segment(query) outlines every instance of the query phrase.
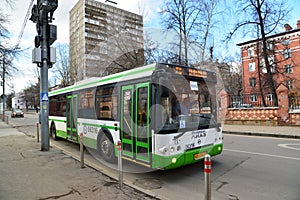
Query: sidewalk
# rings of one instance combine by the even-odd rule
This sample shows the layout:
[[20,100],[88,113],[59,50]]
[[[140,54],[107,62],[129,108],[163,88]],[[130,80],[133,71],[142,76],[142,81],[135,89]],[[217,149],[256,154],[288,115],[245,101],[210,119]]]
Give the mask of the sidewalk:
[[260,126],[240,125],[232,125],[224,124],[223,127],[223,133],[226,134],[233,134],[248,135],[259,136],[274,137],[289,138],[300,139],[300,126]]
[[139,199],[156,199],[126,185],[121,191],[117,181],[89,167],[81,168],[80,162],[68,155],[64,154],[61,150],[50,147],[50,151],[41,151],[40,143],[37,143],[35,138],[29,137],[1,121],[0,122],[0,172],[1,176],[0,185],[0,199],[7,200],[28,199],[33,200],[37,199],[41,200],[52,199],[98,199],[120,199],[124,200]]

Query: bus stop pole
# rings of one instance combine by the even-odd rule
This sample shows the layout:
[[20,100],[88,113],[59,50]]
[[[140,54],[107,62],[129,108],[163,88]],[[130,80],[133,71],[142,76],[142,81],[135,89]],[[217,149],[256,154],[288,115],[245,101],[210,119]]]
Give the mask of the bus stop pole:
[[122,190],[123,187],[123,176],[122,161],[122,144],[120,140],[119,140],[117,145],[118,153],[118,164],[119,180],[119,185]]
[[84,168],[84,153],[83,138],[83,133],[80,133],[80,154],[81,168]]
[[211,156],[208,154],[205,155],[204,164],[204,185],[205,183],[204,188],[204,200],[211,200],[211,167],[212,163],[211,160]]

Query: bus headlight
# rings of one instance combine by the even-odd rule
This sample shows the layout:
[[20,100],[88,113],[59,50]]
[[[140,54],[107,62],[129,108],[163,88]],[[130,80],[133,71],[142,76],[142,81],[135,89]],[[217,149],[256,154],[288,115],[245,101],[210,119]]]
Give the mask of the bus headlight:
[[174,146],[173,148],[172,146],[170,149],[170,152],[174,152],[175,150]]

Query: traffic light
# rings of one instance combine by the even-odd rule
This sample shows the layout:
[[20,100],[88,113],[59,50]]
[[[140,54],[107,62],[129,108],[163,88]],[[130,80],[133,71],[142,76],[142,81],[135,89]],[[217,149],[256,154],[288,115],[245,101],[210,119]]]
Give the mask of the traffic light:
[[32,8],[32,14],[30,18],[30,20],[34,22],[35,23],[38,21],[39,17],[39,11],[37,5],[34,5]]
[[57,9],[58,5],[58,0],[38,0],[37,3],[38,9],[45,12],[50,13],[48,12],[52,13],[53,16],[53,12]]
[[[53,19],[53,14],[56,9],[57,9],[58,5],[58,0],[37,0],[37,5],[34,5],[32,9],[32,14],[30,18],[30,20],[36,23],[37,35],[34,40],[35,49],[33,51],[32,59],[33,63],[37,63],[39,67],[41,67],[41,63],[45,58],[50,67],[52,67],[52,64],[55,63],[55,48],[51,48],[50,45],[51,45],[56,41],[57,37],[57,28],[55,25],[49,24],[49,22],[51,23]],[[46,45],[47,50],[47,54],[43,54],[40,49],[44,44],[44,49]],[[38,57],[41,56],[41,58]]]

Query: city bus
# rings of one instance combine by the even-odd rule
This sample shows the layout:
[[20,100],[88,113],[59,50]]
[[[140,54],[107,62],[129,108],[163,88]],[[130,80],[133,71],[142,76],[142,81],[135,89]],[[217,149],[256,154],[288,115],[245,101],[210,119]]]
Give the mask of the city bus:
[[75,142],[80,142],[80,134],[82,134],[85,147],[96,149],[104,160],[115,163],[117,155],[117,142],[122,141],[122,158],[153,169],[170,169],[194,163],[203,159],[206,153],[214,156],[219,154],[223,151],[222,132],[220,125],[217,121],[216,96],[216,86],[217,80],[216,73],[201,69],[173,64],[155,63],[126,71],[102,77],[90,78],[76,83],[70,86],[49,92],[49,131],[53,139],[63,138]]

